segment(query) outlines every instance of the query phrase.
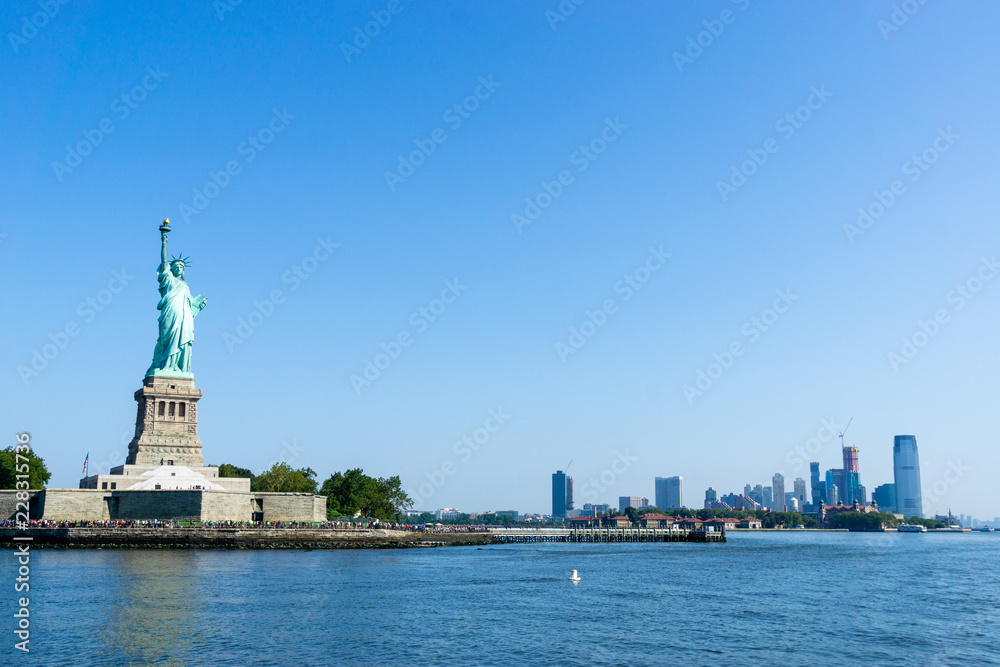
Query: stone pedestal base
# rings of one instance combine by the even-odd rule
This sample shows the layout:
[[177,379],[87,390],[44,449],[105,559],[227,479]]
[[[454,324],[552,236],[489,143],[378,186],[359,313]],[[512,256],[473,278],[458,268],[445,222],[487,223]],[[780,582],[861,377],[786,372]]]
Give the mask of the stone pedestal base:
[[80,489],[115,490],[195,490],[200,489],[244,493],[250,493],[250,478],[219,478],[217,467],[192,468],[185,466],[139,466],[127,464],[110,469],[110,474],[100,474],[83,478],[80,483]]
[[150,376],[143,379],[143,387],[134,393],[138,406],[135,435],[129,446],[127,464],[139,466],[156,467],[163,465],[185,466],[192,468],[203,468],[202,445],[197,433],[197,404],[202,395],[202,391],[195,388],[193,378],[179,377]]

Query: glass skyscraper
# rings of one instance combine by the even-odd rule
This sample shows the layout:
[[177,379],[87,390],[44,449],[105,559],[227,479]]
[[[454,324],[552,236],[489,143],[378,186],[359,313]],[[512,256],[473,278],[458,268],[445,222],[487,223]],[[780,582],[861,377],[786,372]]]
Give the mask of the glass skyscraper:
[[679,509],[683,507],[682,476],[667,477],[669,478],[655,477],[655,504],[660,510]]
[[777,472],[772,479],[772,496],[774,504],[773,511],[782,512],[786,511],[785,506],[784,476]]
[[561,469],[552,475],[552,516],[558,518],[565,518],[567,511],[567,477]]
[[897,435],[894,440],[893,457],[897,512],[902,514],[906,517],[914,516],[923,517],[918,450],[915,436],[909,435]]
[[805,480],[801,478],[796,478],[793,483],[793,492],[794,496],[798,501],[798,511],[804,511],[807,501]]
[[877,503],[881,512],[894,513],[898,512],[896,508],[897,504],[895,486],[894,484],[883,484],[876,487],[872,494],[872,500]]
[[843,504],[848,504],[844,502],[845,498],[845,471],[842,469],[829,469],[826,473],[826,489],[828,500],[826,501],[828,505]]
[[818,507],[819,500],[826,502],[825,491],[825,486],[820,478],[819,462],[810,462],[810,482],[813,505]]

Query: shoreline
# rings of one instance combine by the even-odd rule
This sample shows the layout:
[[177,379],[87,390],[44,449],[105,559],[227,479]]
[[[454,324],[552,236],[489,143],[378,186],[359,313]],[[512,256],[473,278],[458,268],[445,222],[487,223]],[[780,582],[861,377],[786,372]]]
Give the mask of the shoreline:
[[29,537],[32,547],[64,549],[125,549],[148,548],[179,549],[368,549],[425,548],[448,546],[480,546],[492,544],[492,534],[479,532],[428,533],[383,529],[246,528],[225,528],[177,527],[161,528],[139,527],[69,527],[57,528],[0,529],[0,542],[5,546],[15,547],[14,537]]
[[[487,546],[497,544],[493,532],[422,532],[372,528],[342,529],[291,527],[283,528],[173,527],[48,527],[44,528],[0,528],[0,546],[13,548],[26,543],[37,548],[68,549],[186,549],[269,550],[388,549],[428,548],[454,546]],[[876,531],[851,531],[847,529],[728,529],[729,536],[759,533],[896,533],[896,530]],[[929,530],[926,534],[958,532]]]

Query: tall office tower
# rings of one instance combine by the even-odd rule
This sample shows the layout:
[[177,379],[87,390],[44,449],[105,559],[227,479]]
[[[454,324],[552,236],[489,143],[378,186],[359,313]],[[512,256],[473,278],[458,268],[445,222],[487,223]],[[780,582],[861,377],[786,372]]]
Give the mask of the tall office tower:
[[771,486],[763,487],[762,486],[761,501],[762,506],[768,509],[773,509],[774,504],[773,497],[773,490]]
[[845,446],[843,449],[843,458],[844,470],[848,472],[859,472],[859,448],[852,446]]
[[828,495],[827,486],[825,481],[820,481],[817,487],[818,495],[814,493],[814,508],[818,508],[818,504],[821,499],[825,503],[823,504],[828,504]]
[[877,486],[872,494],[872,498],[873,502],[877,503],[880,512],[889,513],[896,513],[896,493],[894,484],[888,483]]
[[798,500],[798,508],[800,512],[805,508],[806,502],[806,484],[804,479],[800,478],[796,478],[793,483],[793,494]]
[[668,478],[660,477],[655,477],[654,484],[654,505],[658,508],[662,510],[667,508],[667,487]]
[[835,484],[827,488],[827,494],[828,500],[830,506],[838,505],[840,500],[839,495],[839,489]]
[[785,501],[784,478],[780,473],[775,473],[772,479],[773,499],[774,504],[773,511],[781,512],[785,511]]
[[856,501],[860,504],[863,500],[860,496],[860,488],[859,449],[853,446],[845,446],[842,451],[843,457],[844,485],[841,488],[843,497],[842,504],[848,505]]
[[814,506],[818,506],[818,504],[821,499],[825,500],[820,489],[821,480],[820,477],[819,462],[810,462],[810,485],[812,497],[812,502]]
[[567,495],[567,490],[566,475],[560,470],[552,475],[552,516],[556,518],[565,518],[567,509],[566,505]]
[[705,502],[704,506],[706,510],[712,507],[712,503],[714,503],[718,501],[717,493],[715,489],[709,486],[705,493]]
[[827,505],[846,504],[844,491],[845,487],[844,476],[844,469],[829,469],[826,473],[827,493],[829,497],[831,487],[836,486],[838,492],[836,500],[828,498]]
[[750,484],[746,484],[744,488],[744,493],[742,494],[750,498],[753,489],[752,488]]
[[858,501],[860,505],[868,505],[866,486],[859,484],[858,487]]
[[684,507],[683,500],[683,479],[680,475],[667,478],[667,509],[679,509]]
[[896,492],[897,511],[907,517],[914,516],[923,517],[918,450],[915,436],[909,435],[896,435],[894,441],[893,453],[894,477]]
[[682,489],[682,476],[675,476],[666,478],[659,477],[655,478],[655,506],[662,510],[673,509],[678,509],[683,507]]
[[853,504],[855,501],[862,505],[863,500],[861,497],[861,486],[858,472],[849,471],[845,471],[844,476],[844,486],[842,492],[842,504],[847,505]]
[[627,507],[632,507],[640,509],[648,507],[648,499],[640,497],[621,496],[619,499],[619,511],[624,512]]
[[574,500],[573,496],[574,482],[572,477],[567,476],[566,479],[565,495],[566,499],[566,510],[568,512],[574,509]]

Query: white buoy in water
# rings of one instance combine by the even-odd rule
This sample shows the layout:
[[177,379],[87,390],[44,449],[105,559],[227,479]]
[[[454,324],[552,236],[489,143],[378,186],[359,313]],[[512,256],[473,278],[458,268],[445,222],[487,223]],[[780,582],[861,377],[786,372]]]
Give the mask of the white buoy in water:
[[578,574],[577,570],[573,569],[575,570],[571,570],[571,575],[570,580],[576,582],[578,582],[582,580],[578,575]]

